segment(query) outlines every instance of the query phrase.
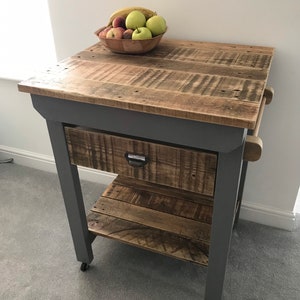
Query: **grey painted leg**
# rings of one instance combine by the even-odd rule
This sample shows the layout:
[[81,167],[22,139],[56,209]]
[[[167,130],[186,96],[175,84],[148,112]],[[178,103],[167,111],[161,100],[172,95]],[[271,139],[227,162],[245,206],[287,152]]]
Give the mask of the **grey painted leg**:
[[51,141],[56,163],[58,173],[66,209],[67,215],[75,249],[77,260],[88,265],[93,260],[93,256],[91,244],[92,239],[91,234],[88,230],[83,200],[77,166],[70,164],[68,152],[66,144],[63,126],[60,122],[56,122],[47,120],[47,124]]
[[241,174],[240,183],[238,194],[237,205],[237,211],[235,216],[234,227],[235,229],[237,225],[238,224],[240,212],[243,195],[244,188],[247,171],[248,163],[248,161],[244,161],[243,163],[242,170]]
[[206,284],[205,299],[208,300],[218,300],[222,299],[222,293],[225,274],[227,261],[230,245],[232,231],[235,213],[236,205],[243,155],[243,144],[241,146],[229,153],[219,153],[218,162],[218,167],[214,202],[213,221],[209,257],[208,271]]

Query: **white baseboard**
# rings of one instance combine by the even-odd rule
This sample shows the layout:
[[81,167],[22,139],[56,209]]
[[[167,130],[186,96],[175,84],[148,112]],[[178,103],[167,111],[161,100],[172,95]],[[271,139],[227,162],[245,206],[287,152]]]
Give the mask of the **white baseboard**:
[[[287,212],[264,206],[243,201],[240,214],[240,218],[246,220],[270,226],[292,231],[296,228],[296,217],[295,213],[287,211]],[[0,159],[13,158],[15,163],[18,164],[49,172],[56,172],[56,168],[53,156],[49,156],[20,149],[0,145]],[[82,167],[78,167],[81,180],[85,180],[95,182],[106,185],[113,181],[116,175],[114,174]]]
[[274,227],[291,231],[295,230],[297,228],[296,215],[293,211],[287,211],[277,210],[273,208],[264,206],[257,204],[252,204],[243,200],[240,213],[240,218],[246,220]]
[[[45,155],[38,153],[32,152],[25,150],[0,145],[0,159],[14,158],[14,163],[52,173],[57,173],[55,162],[53,156]],[[78,167],[78,171],[79,173],[80,179],[99,183],[104,185],[108,185],[113,181],[116,176],[115,174],[110,173],[98,170],[91,169],[83,167]]]

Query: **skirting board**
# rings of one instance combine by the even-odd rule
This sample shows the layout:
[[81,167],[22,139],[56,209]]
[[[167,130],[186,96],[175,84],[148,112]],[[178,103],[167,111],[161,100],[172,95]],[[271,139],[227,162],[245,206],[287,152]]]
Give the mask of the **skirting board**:
[[[291,231],[297,227],[296,217],[295,213],[287,211],[288,212],[273,209],[269,207],[265,207],[258,204],[253,204],[243,200],[240,213],[240,218],[246,220]],[[49,156],[20,149],[0,145],[0,159],[13,158],[15,163],[18,164],[49,172],[56,173],[56,169],[53,156]],[[106,185],[110,184],[117,175],[105,172],[82,167],[78,167],[80,179],[100,183]]]
[[[45,155],[20,149],[0,145],[0,159],[4,159],[13,158],[14,163],[21,165],[48,172],[55,173],[57,172],[55,164],[54,157],[53,156]],[[100,183],[105,185],[109,185],[113,181],[116,176],[115,174],[110,173],[98,170],[91,169],[83,167],[78,167],[78,171],[79,173],[80,179],[88,181]]]
[[291,231],[295,230],[297,228],[296,215],[294,212],[276,210],[273,208],[262,206],[258,204],[253,204],[243,200],[240,213],[240,218],[246,220],[274,227]]

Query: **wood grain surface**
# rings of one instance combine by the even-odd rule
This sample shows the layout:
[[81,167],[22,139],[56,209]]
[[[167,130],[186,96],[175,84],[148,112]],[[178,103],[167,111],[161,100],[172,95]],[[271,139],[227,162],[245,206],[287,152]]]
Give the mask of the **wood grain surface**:
[[56,65],[35,76],[19,84],[19,90],[24,92],[52,97],[150,113],[251,129],[255,127],[261,101],[268,77],[274,50],[273,48],[253,46],[171,40],[163,39],[157,48],[147,54],[135,55],[115,54],[106,49],[100,42],[79,53],[60,62]]
[[169,256],[180,259],[197,263],[197,264],[208,265],[208,259],[209,245],[204,242],[190,240],[167,232],[120,219],[91,212],[88,216],[88,222],[89,230],[95,234],[98,235],[111,238],[138,247]]
[[[213,197],[217,164],[217,155],[214,153],[177,147],[135,139],[128,137],[123,137],[86,129],[79,128],[65,127],[66,137],[71,163],[74,164],[110,172],[129,177],[156,183],[182,189],[207,195]],[[141,167],[131,166],[126,159],[125,154],[128,153],[147,158],[147,163]]]
[[145,182],[124,177],[118,176],[102,195],[92,208],[88,218],[88,222],[89,230],[96,234],[112,238],[153,251],[202,264],[207,264],[208,258],[212,217],[213,207],[213,202],[207,197],[176,189]]

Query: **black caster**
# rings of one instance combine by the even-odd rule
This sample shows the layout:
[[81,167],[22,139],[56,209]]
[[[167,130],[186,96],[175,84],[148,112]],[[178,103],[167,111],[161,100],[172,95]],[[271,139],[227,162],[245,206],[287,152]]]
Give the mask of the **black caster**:
[[84,272],[87,270],[88,270],[89,266],[87,263],[82,263],[80,269],[83,273]]

